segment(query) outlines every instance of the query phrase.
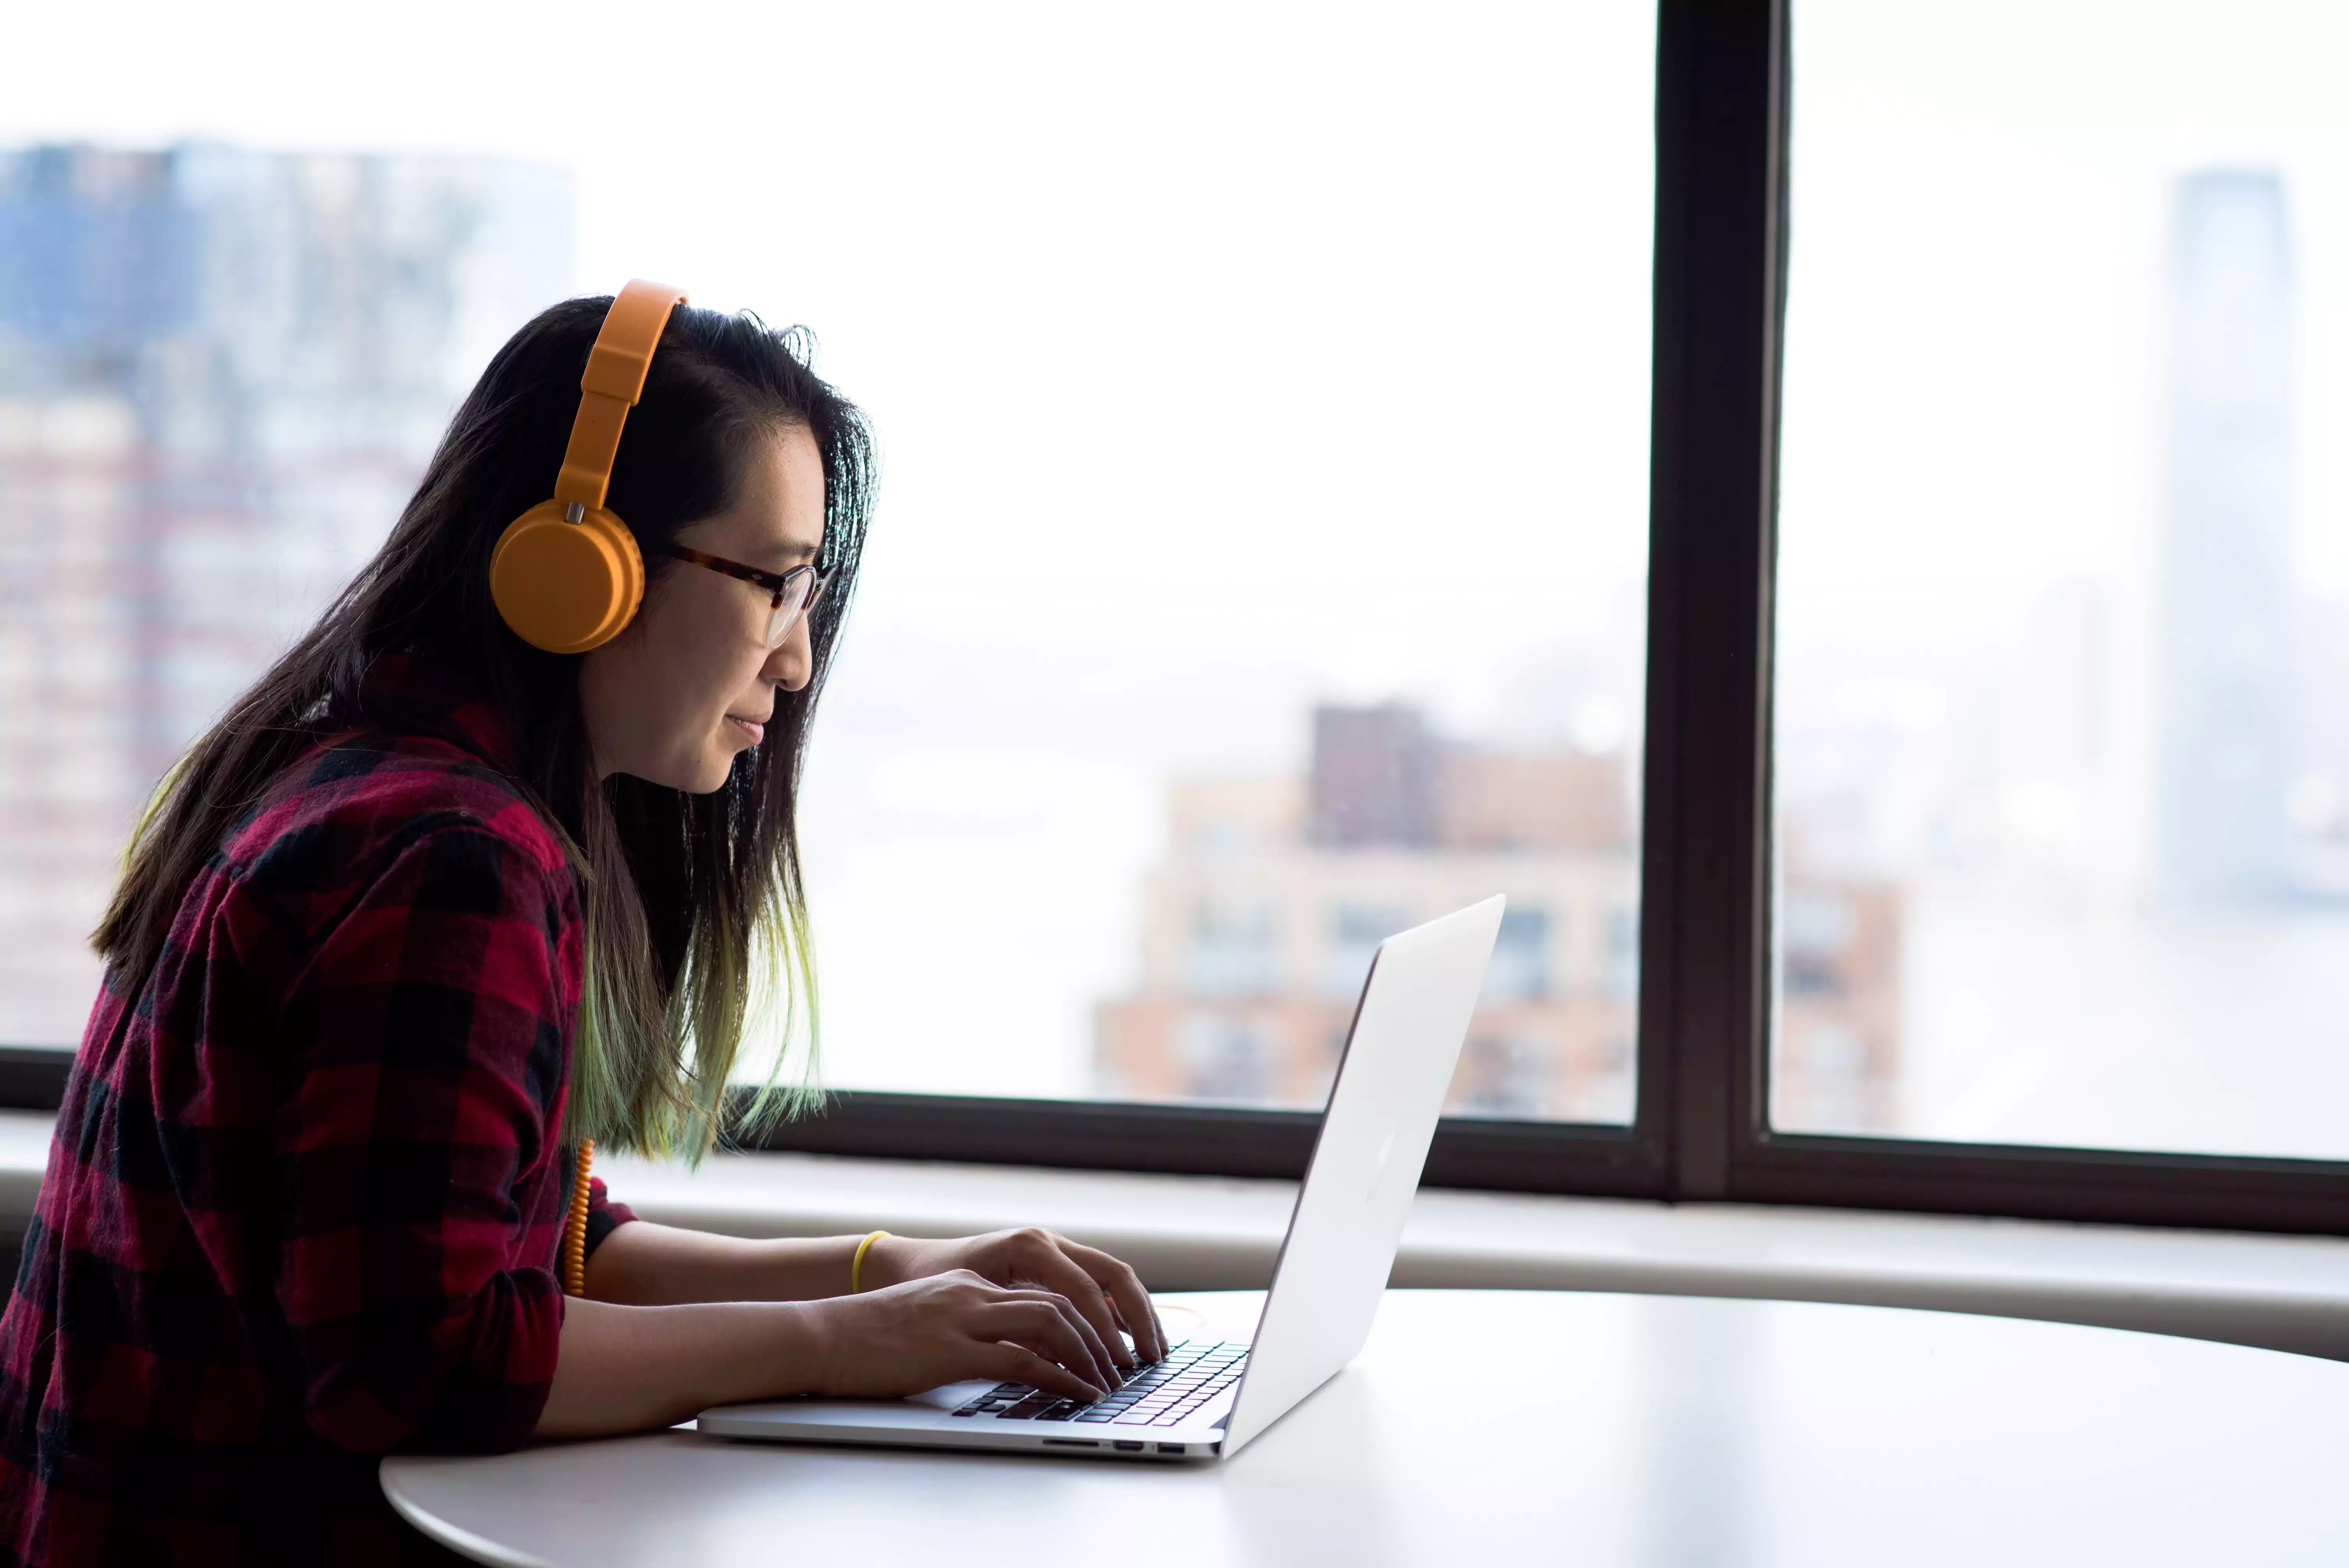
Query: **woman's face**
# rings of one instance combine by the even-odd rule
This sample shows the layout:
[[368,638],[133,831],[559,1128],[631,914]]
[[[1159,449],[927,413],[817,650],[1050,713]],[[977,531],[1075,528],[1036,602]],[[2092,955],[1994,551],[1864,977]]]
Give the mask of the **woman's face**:
[[[736,755],[761,743],[779,689],[804,688],[812,668],[806,615],[798,617],[779,648],[764,645],[772,595],[756,585],[689,562],[649,561],[647,586],[639,613],[619,636],[584,655],[579,689],[598,777],[623,773],[691,793],[709,793],[724,784]],[[824,539],[824,480],[820,451],[809,429],[792,427],[761,439],[750,462],[737,505],[678,531],[678,543],[778,574],[817,559]]]

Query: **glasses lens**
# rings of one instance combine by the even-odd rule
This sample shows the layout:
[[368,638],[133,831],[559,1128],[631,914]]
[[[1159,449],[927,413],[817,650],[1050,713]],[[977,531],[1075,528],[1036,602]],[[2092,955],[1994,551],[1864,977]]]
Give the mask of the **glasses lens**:
[[771,612],[766,641],[769,649],[779,647],[788,635],[796,620],[809,604],[815,576],[812,571],[803,568],[787,574],[784,591]]

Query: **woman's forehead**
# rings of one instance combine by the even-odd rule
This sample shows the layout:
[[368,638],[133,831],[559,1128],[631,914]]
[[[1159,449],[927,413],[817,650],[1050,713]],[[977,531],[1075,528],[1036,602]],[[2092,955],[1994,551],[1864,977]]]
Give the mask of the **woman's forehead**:
[[771,525],[779,529],[783,542],[819,552],[823,542],[825,513],[825,477],[821,451],[812,431],[802,425],[781,429],[768,444],[767,462],[779,494],[774,500]]
[[805,427],[789,427],[761,440],[745,466],[741,490],[732,508],[678,531],[710,548],[731,548],[760,565],[782,558],[785,565],[820,554],[825,534],[824,477],[821,453],[811,432]]

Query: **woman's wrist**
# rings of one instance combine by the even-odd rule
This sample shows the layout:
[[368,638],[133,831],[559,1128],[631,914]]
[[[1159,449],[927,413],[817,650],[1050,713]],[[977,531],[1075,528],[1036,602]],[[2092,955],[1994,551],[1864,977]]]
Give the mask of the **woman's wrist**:
[[830,1355],[826,1327],[806,1304],[791,1301],[708,1305],[677,1309],[703,1318],[692,1326],[702,1344],[704,1364],[688,1381],[702,1407],[781,1398],[820,1391]]
[[837,1360],[834,1328],[804,1303],[731,1302],[634,1307],[582,1298],[568,1304],[553,1388],[536,1430],[542,1437],[587,1437],[673,1424],[709,1407],[823,1391]]
[[868,1267],[870,1254],[876,1244],[888,1237],[888,1232],[874,1230],[859,1239],[851,1257],[848,1295],[862,1294],[866,1288],[878,1285],[881,1282]]
[[[911,1254],[920,1244],[917,1241],[886,1233],[874,1233],[868,1246],[863,1234],[850,1240],[851,1268],[844,1272],[852,1284],[851,1294],[863,1294],[903,1283],[911,1277]],[[854,1263],[854,1252],[861,1245],[865,1247],[860,1269]]]
[[783,1377],[790,1386],[759,1398],[781,1398],[829,1393],[834,1388],[842,1331],[834,1304],[837,1298],[787,1304],[790,1316],[780,1326],[774,1354],[777,1368],[790,1367]]

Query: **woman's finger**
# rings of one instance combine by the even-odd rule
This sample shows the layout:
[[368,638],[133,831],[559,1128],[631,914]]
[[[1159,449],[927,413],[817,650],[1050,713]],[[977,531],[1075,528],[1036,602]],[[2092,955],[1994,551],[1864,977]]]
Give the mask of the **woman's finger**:
[[1114,1380],[1108,1387],[1123,1387],[1126,1380],[1118,1371],[1122,1359],[1112,1348],[1123,1344],[1113,1326],[1106,1341],[1067,1295],[1038,1286],[1013,1286],[999,1295],[999,1300],[1018,1300],[1047,1305],[1067,1318],[1104,1372]]
[[1128,1368],[1134,1365],[1134,1357],[1126,1351],[1111,1299],[1092,1273],[1072,1255],[1076,1244],[1053,1235],[1047,1245],[1025,1264],[1022,1273],[1034,1276],[1034,1282],[1066,1300],[1081,1314],[1114,1364]]
[[1145,1289],[1135,1272],[1120,1259],[1100,1250],[1068,1242],[1065,1245],[1069,1255],[1094,1279],[1114,1305],[1143,1360],[1156,1361],[1167,1355],[1167,1339]]
[[982,1348],[980,1359],[981,1373],[1001,1381],[1018,1382],[1069,1398],[1088,1402],[1099,1398],[1102,1393],[1052,1361],[1015,1342],[996,1342]]
[[973,1317],[970,1332],[980,1337],[1020,1343],[1048,1356],[1105,1391],[1123,1386],[1122,1380],[1083,1321],[1063,1299],[1042,1292],[1020,1293],[1025,1299],[1003,1300]]
[[1123,1387],[1124,1379],[1112,1346],[1122,1346],[1113,1329],[1106,1343],[1072,1301],[1056,1293],[1046,1293],[1047,1303],[1080,1337],[1095,1359],[1105,1388],[1113,1389]]
[[974,1320],[967,1330],[977,1339],[1017,1345],[1063,1368],[1069,1375],[1099,1392],[1080,1397],[1089,1400],[1102,1397],[1111,1387],[1073,1330],[1063,1320],[1023,1304],[1015,1314],[1007,1307]]

